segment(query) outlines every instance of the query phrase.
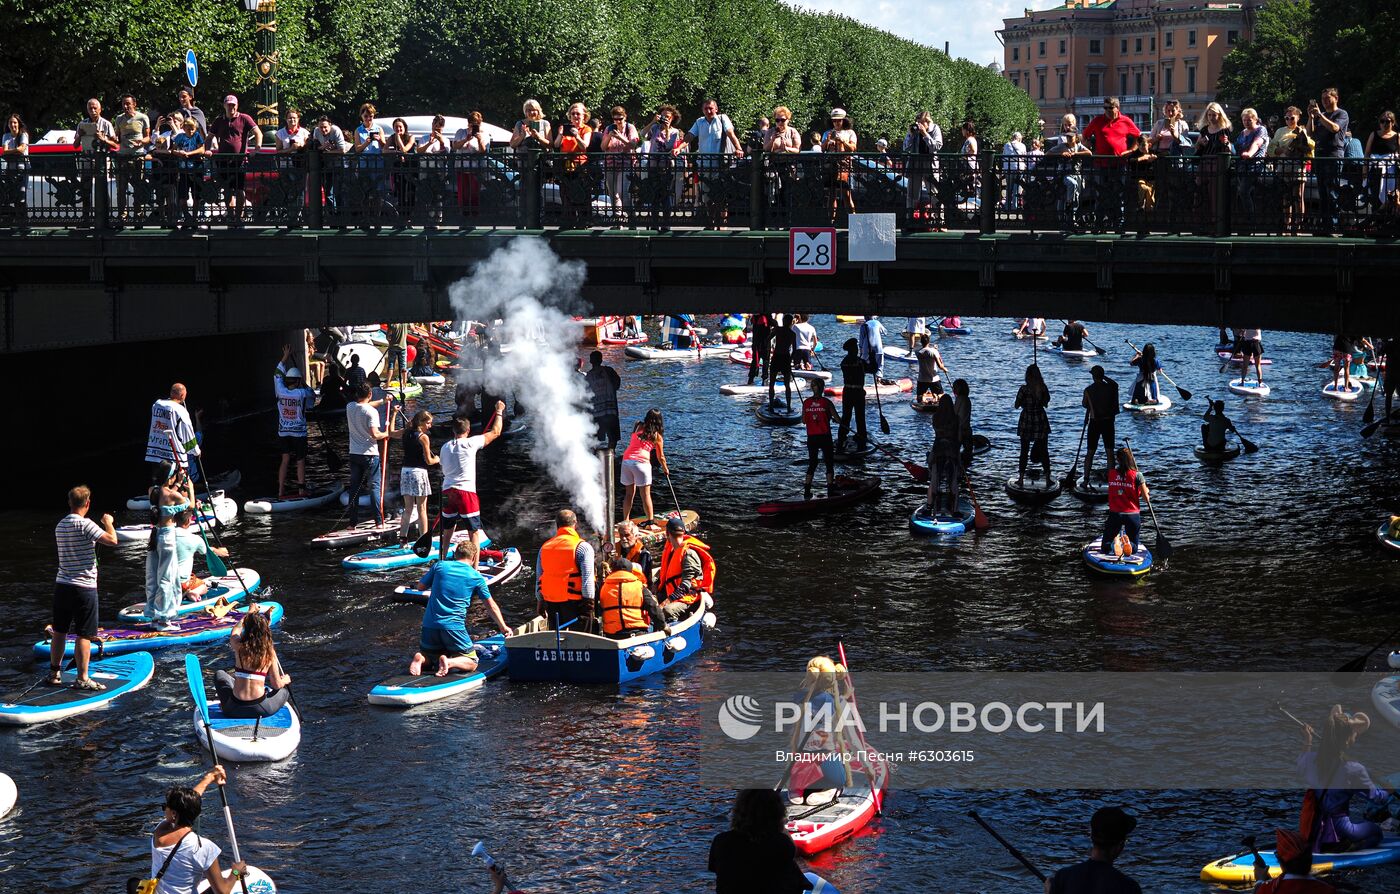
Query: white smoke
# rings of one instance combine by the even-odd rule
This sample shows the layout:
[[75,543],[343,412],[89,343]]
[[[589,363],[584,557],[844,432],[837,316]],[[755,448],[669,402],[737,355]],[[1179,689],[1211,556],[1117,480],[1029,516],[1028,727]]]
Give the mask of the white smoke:
[[575,348],[582,334],[582,324],[569,314],[577,308],[579,290],[587,269],[583,262],[561,260],[540,237],[519,236],[477,264],[471,276],[450,286],[449,296],[458,319],[482,321],[504,320],[497,332],[502,344],[511,347],[507,353],[487,358],[481,380],[489,394],[513,395],[529,410],[534,433],[530,455],[573,500],[577,511],[598,531],[605,526],[601,468],[593,449],[594,428],[582,377],[575,372]]

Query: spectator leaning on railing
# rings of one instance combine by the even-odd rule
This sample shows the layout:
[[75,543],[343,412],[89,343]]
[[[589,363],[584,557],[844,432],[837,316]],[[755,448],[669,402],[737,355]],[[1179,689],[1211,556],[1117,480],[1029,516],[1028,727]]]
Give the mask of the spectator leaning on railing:
[[[1092,119],[1084,131],[1083,138],[1095,156],[1114,159],[1122,158],[1134,151],[1140,131],[1131,119],[1122,115],[1118,97],[1107,97],[1104,102],[1104,112]],[[1100,163],[1095,169],[1097,196],[1096,203],[1098,231],[1113,230],[1123,234],[1126,225],[1125,214],[1128,174],[1122,163],[1112,161]]]
[[1296,235],[1301,226],[1305,210],[1305,193],[1308,161],[1313,158],[1314,144],[1307,131],[1301,124],[1302,112],[1297,106],[1289,106],[1284,112],[1284,124],[1275,133],[1268,147],[1268,156],[1275,160],[1279,176],[1287,182],[1287,190],[1281,230],[1287,235]]
[[18,113],[13,112],[7,117],[4,131],[0,135],[0,170],[3,174],[3,188],[5,195],[0,200],[0,204],[7,212],[8,224],[23,233],[28,231],[27,204],[27,194],[29,138],[24,122]]
[[1369,159],[1373,159],[1371,178],[1374,198],[1378,205],[1386,205],[1396,188],[1396,161],[1400,156],[1400,134],[1396,130],[1396,117],[1394,112],[1386,111],[1379,117],[1377,127],[1367,138],[1365,146],[1365,156]]
[[701,203],[707,207],[709,218],[705,229],[716,229],[727,224],[728,209],[726,201],[712,202],[713,183],[723,168],[721,156],[732,154],[742,158],[745,153],[729,117],[719,112],[717,100],[707,98],[702,104],[702,115],[692,125],[688,132],[692,147],[699,157],[694,161],[699,180],[699,195]]
[[78,186],[84,221],[91,220],[95,190],[100,188],[105,196],[106,188],[105,181],[99,185],[96,180],[96,173],[99,162],[98,155],[116,150],[119,145],[112,122],[102,116],[102,107],[99,100],[92,98],[86,102],[87,117],[77,124],[74,139],[80,154],[77,164]]
[[[906,207],[912,211],[922,208],[926,226],[931,229],[944,229],[940,226],[935,227],[934,219],[939,211],[937,184],[939,164],[937,153],[943,149],[943,133],[929,111],[920,111],[903,139],[901,148],[905,156],[904,169],[906,184]],[[926,191],[929,198],[923,199]]]
[[119,101],[121,112],[114,118],[113,125],[118,141],[118,146],[115,156],[116,174],[117,222],[115,229],[120,230],[125,223],[129,189],[132,194],[133,216],[138,227],[141,225],[146,193],[149,188],[144,175],[145,158],[150,146],[151,125],[148,116],[137,109],[135,97],[130,94],[123,94]]
[[238,99],[234,94],[224,96],[224,114],[210,124],[209,134],[214,144],[214,173],[224,191],[232,228],[241,227],[246,198],[245,191],[245,168],[248,153],[261,148],[262,135],[252,117],[240,111]]

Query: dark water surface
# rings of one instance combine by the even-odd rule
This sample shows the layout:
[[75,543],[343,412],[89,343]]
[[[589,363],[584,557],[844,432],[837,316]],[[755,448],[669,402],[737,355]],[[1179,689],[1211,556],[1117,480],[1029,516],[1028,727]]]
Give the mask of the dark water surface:
[[[972,383],[976,425],[996,446],[973,470],[992,531],[946,544],[910,538],[906,520],[920,496],[900,466],[880,456],[869,463],[887,482],[881,498],[846,512],[781,528],[760,528],[751,507],[764,498],[800,493],[801,432],[757,425],[752,400],[717,394],[744,371],[722,359],[680,363],[610,361],[622,371],[624,428],[654,405],[666,411],[668,455],[681,504],[697,509],[720,564],[717,631],[701,654],[677,672],[619,689],[493,682],[476,693],[404,712],[369,707],[364,695],[414,650],[421,611],[387,601],[390,590],[413,574],[349,575],[338,568],[339,553],[310,551],[308,537],[332,526],[333,514],[240,518],[224,535],[238,563],[256,568],[288,613],[276,636],[307,719],[301,749],[284,763],[234,767],[231,794],[243,852],[287,890],[484,891],[489,887],[469,848],[483,838],[525,891],[712,891],[704,865],[710,838],[724,827],[732,792],[701,788],[687,729],[704,676],[717,669],[794,671],[844,639],[854,670],[1306,670],[1334,668],[1400,622],[1393,589],[1400,565],[1377,546],[1373,532],[1386,513],[1400,511],[1400,453],[1394,436],[1357,437],[1365,403],[1338,404],[1321,397],[1328,338],[1266,332],[1273,397],[1256,403],[1228,394],[1213,351],[1213,328],[1090,326],[1126,396],[1132,377],[1125,337],[1154,341],[1170,375],[1195,394],[1159,418],[1119,417],[1152,484],[1158,519],[1178,550],[1168,569],[1134,583],[1091,579],[1076,551],[1100,526],[1102,513],[1066,496],[1042,511],[1017,508],[1000,487],[1016,465],[1014,393],[1033,348],[1009,337],[1010,320],[968,319],[973,335],[941,341],[949,368]],[[1092,808],[1126,800],[1143,820],[1121,865],[1150,891],[1201,891],[1200,866],[1237,849],[1240,836],[1296,824],[1296,797],[1243,792],[977,793],[896,790],[872,830],[813,861],[843,892],[1034,891],[1039,885],[963,814],[977,808],[1046,870],[1080,857]],[[193,782],[206,761],[194,736],[180,653],[162,653],[152,684],[104,711],[29,729],[0,729],[0,768],[19,783],[21,807],[0,824],[0,891],[114,891],[149,865],[145,841],[166,785]],[[52,525],[62,512],[58,492],[52,509],[0,515],[8,560],[0,568],[0,688],[34,679],[28,650],[47,621],[53,566]],[[480,480],[487,531],[532,558],[561,499],[526,456],[526,444],[504,442],[482,454]],[[275,480],[271,414],[209,432],[210,470],[241,467],[240,503]],[[1089,364],[1040,354],[1050,391],[1056,476],[1075,449]],[[1222,397],[1240,429],[1264,449],[1216,468],[1193,457],[1206,398]],[[71,471],[95,487],[95,512],[116,508],[142,485],[138,448]],[[138,548],[103,554],[103,619],[134,598],[142,575]],[[930,423],[900,399],[887,400],[891,443],[921,463]],[[523,622],[534,606],[527,574],[496,593],[510,622]],[[1387,868],[1352,877],[1368,890],[1400,890],[1400,870]],[[855,327],[817,320],[831,363]],[[1285,718],[1259,747],[1294,749],[1297,734]],[[213,794],[201,830],[227,846]],[[427,405],[446,409],[450,395],[429,389]],[[113,439],[140,438],[144,417]],[[658,476],[657,510],[672,508]],[[205,664],[227,661],[222,649],[208,649]],[[325,475],[313,437],[313,477]],[[326,435],[343,447],[342,421]]]

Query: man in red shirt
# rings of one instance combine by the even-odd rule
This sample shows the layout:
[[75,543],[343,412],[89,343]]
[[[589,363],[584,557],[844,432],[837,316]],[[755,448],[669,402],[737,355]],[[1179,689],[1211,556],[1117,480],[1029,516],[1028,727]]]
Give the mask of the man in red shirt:
[[802,407],[802,418],[807,434],[808,463],[804,486],[804,499],[811,500],[813,480],[819,457],[824,457],[826,469],[828,493],[832,489],[834,477],[833,441],[831,431],[832,423],[839,418],[833,402],[824,395],[825,382],[817,380],[812,382],[812,396],[804,400]]
[[1125,232],[1125,207],[1128,166],[1126,161],[1116,161],[1134,151],[1141,133],[1132,120],[1121,115],[1118,97],[1107,97],[1104,103],[1104,113],[1092,119],[1083,132],[1083,140],[1091,146],[1094,155],[1110,159],[1097,163],[1094,171],[1097,188],[1096,207],[1099,233],[1111,228],[1121,234]]
[[239,111],[238,98],[231,94],[224,97],[224,114],[210,123],[209,133],[217,142],[213,156],[214,173],[226,195],[231,215],[231,226],[241,226],[245,200],[245,163],[248,154],[261,148],[262,135],[253,117]]

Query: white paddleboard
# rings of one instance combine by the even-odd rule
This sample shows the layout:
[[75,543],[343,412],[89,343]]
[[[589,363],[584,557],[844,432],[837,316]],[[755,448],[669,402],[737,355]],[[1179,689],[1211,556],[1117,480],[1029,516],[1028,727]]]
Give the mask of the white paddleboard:
[[1131,403],[1123,403],[1123,409],[1144,414],[1151,414],[1164,412],[1172,406],[1172,400],[1167,394],[1165,390],[1160,390],[1158,403],[1153,404],[1147,403],[1143,404]]
[[1351,389],[1345,388],[1343,382],[1328,382],[1322,389],[1323,396],[1336,400],[1349,402],[1357,400],[1365,390],[1362,386],[1353,380]]
[[1247,383],[1242,379],[1231,380],[1226,386],[1231,392],[1242,396],[1263,398],[1270,396],[1271,390],[1270,385],[1260,382],[1253,382]]
[[244,511],[249,514],[264,514],[297,511],[321,507],[331,502],[344,493],[345,487],[343,482],[314,489],[307,496],[293,497],[265,497],[247,501],[244,505]]
[[9,814],[17,804],[18,797],[17,788],[12,778],[0,772],[0,819]]

